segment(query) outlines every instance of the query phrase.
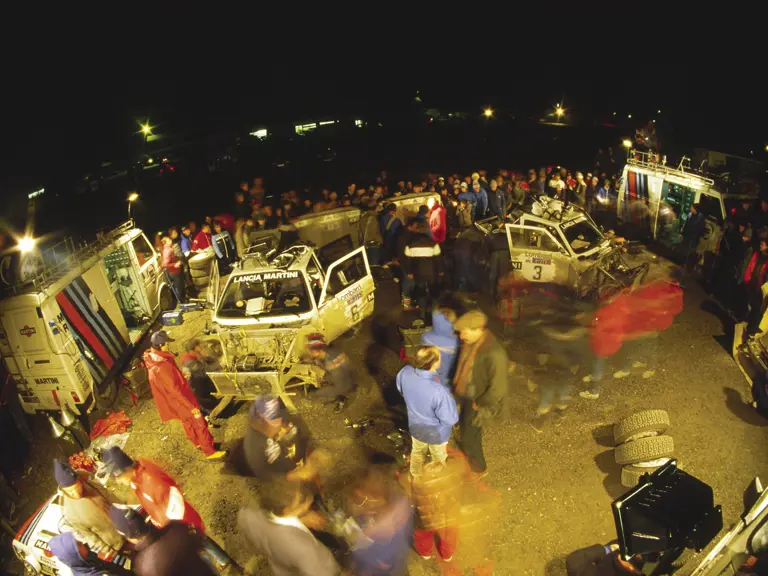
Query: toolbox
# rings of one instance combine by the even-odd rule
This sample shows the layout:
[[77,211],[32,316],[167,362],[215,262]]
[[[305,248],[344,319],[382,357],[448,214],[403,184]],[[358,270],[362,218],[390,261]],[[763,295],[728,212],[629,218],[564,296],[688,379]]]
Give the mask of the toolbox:
[[161,317],[161,321],[162,325],[167,326],[177,326],[183,324],[183,310],[176,310],[162,313]]
[[182,312],[187,312],[205,310],[205,302],[188,302],[186,303],[181,303],[180,308]]

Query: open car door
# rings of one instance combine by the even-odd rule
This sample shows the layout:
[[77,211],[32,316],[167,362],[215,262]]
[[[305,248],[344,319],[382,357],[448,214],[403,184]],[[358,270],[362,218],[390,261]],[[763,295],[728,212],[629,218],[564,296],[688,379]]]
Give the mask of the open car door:
[[511,267],[516,276],[520,275],[528,281],[536,282],[567,284],[570,273],[570,260],[565,249],[547,229],[537,226],[531,226],[515,224],[505,224],[511,259]]
[[214,259],[211,266],[211,270],[209,278],[209,283],[206,295],[206,300],[214,312],[217,308],[220,294],[220,276],[218,262]]
[[374,309],[374,296],[375,286],[364,247],[359,247],[327,266],[325,281],[318,303],[319,316],[327,341],[330,342],[372,314]]

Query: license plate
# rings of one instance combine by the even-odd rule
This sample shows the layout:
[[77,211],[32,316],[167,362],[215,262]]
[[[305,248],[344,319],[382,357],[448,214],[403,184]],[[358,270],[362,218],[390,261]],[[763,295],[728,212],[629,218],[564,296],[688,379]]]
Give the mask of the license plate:
[[35,396],[23,396],[19,395],[23,402],[30,403],[40,403],[39,397]]

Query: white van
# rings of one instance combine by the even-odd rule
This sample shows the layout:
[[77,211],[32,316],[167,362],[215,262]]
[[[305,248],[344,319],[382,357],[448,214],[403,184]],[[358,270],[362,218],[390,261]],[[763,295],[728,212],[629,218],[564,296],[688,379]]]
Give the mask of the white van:
[[133,353],[135,345],[141,340],[161,311],[173,308],[174,299],[161,267],[160,258],[143,232],[128,222],[112,231],[99,236],[96,242],[76,249],[73,241],[68,239],[42,253],[41,266],[22,283],[2,286],[3,299],[0,303],[0,353],[10,374],[14,378],[25,412],[32,414],[38,411],[56,410],[66,403],[77,413],[90,412],[96,400],[111,402],[116,395],[120,369]]

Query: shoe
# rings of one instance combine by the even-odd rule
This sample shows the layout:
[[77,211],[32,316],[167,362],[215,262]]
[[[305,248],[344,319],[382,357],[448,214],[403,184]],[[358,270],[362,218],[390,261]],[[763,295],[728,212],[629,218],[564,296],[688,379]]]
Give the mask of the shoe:
[[336,400],[333,410],[334,414],[339,414],[343,412],[347,407],[347,400],[345,399],[338,399],[340,400]]
[[481,480],[487,476],[488,475],[488,471],[486,470],[482,472],[480,472],[470,471],[468,477],[468,481],[473,482],[477,482]]
[[445,562],[451,562],[453,557],[453,555],[449,556],[451,557],[446,558],[442,558],[442,561]]
[[536,411],[539,416],[543,416],[547,414],[551,411],[551,406],[548,406],[544,408],[537,408],[537,411]]
[[219,450],[210,455],[206,456],[206,460],[211,461],[215,461],[220,460],[224,458],[228,455],[228,451],[224,450]]
[[547,420],[546,415],[538,415],[532,419],[529,423],[532,428],[538,433],[543,433],[545,426]]
[[598,380],[594,378],[590,373],[589,375],[587,375],[582,378],[582,382],[585,383],[597,382]]
[[648,379],[654,376],[656,371],[654,370],[646,370],[642,375],[642,376],[644,379]]
[[581,391],[579,394],[580,397],[586,399],[595,400],[599,399],[600,395],[599,393],[594,393],[590,391],[586,390],[587,391]]
[[554,422],[555,427],[560,426],[563,422],[566,416],[565,408],[557,408],[553,413],[555,417]]
[[420,553],[420,557],[425,560],[431,560],[432,558],[432,556],[431,555],[427,556],[421,555]]
[[620,370],[613,374],[614,379],[619,379],[624,378],[630,375],[630,371]]
[[641,368],[645,368],[647,365],[646,363],[639,361],[634,361],[632,364],[632,368],[637,369]]

